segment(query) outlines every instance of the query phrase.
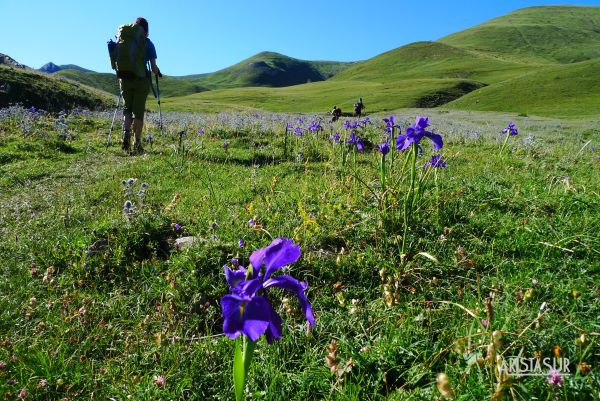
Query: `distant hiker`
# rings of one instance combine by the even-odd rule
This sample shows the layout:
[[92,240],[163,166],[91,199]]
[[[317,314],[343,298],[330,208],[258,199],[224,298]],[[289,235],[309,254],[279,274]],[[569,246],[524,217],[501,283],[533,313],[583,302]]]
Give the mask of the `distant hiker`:
[[354,107],[355,115],[358,117],[360,117],[362,113],[363,109],[365,109],[365,107],[362,98],[359,98],[357,103],[355,103]]
[[154,45],[148,37],[149,31],[148,21],[144,18],[138,17],[134,23],[120,26],[117,33],[117,41],[114,47],[115,51],[111,53],[111,64],[116,71],[119,79],[121,93],[124,100],[124,107],[123,112],[124,116],[122,149],[127,151],[131,150],[131,128],[133,124],[134,140],[133,153],[139,154],[143,153],[141,134],[143,130],[145,106],[151,83],[151,73],[147,69],[148,62],[153,73],[162,78],[162,74],[156,64],[157,55]]
[[340,107],[334,106],[334,107],[331,112],[332,118],[332,122],[333,122],[337,121],[342,114],[342,111]]

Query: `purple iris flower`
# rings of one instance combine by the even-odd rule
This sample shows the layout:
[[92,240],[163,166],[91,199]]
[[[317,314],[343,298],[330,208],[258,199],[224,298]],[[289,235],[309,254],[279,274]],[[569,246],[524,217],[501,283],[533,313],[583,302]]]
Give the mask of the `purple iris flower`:
[[354,132],[353,131],[350,135],[350,139],[347,140],[346,143],[351,145],[355,145],[358,152],[362,151],[364,147],[361,139],[360,138],[356,136]]
[[301,127],[299,126],[295,128],[295,132],[296,136],[300,137],[301,135],[302,137],[303,132]]
[[204,130],[201,128],[200,128],[197,130],[197,134],[200,135],[204,134]]
[[358,119],[357,119],[352,122],[351,122],[348,120],[344,121],[343,128],[347,130],[351,129],[355,129],[358,127],[359,123]]
[[308,130],[312,132],[316,132],[323,131],[323,127],[321,125],[319,121],[313,121],[309,124],[308,129]]
[[245,245],[245,240],[243,239],[239,239],[238,242],[238,246],[239,248],[243,248]]
[[365,117],[360,123],[360,124],[362,127],[366,127],[368,125],[372,124],[372,123],[369,117]]
[[518,131],[514,122],[510,122],[507,127],[502,130],[503,135],[508,133],[511,136],[517,135],[518,133]]
[[297,261],[301,254],[299,246],[294,244],[292,240],[285,238],[277,238],[269,246],[257,250],[250,255],[251,270],[238,265],[237,270],[232,270],[228,267],[224,268],[226,277],[231,293],[221,298],[222,314],[224,320],[223,331],[228,337],[235,339],[242,333],[254,342],[264,333],[269,344],[282,336],[282,321],[280,317],[270,304],[264,295],[269,287],[278,287],[295,293],[298,299],[303,312],[309,324],[314,325],[314,318],[310,304],[305,294],[307,284],[287,275],[271,277],[273,273],[285,266]]
[[434,154],[430,160],[425,163],[423,167],[432,166],[430,167],[437,168],[446,168],[447,166],[446,162],[440,154]]
[[336,134],[331,134],[329,138],[331,142],[340,142],[340,136],[339,132],[334,133]]
[[418,144],[424,136],[432,141],[434,149],[439,151],[443,146],[442,136],[425,130],[429,125],[427,117],[416,117],[416,122],[414,126],[408,126],[406,129],[406,134],[400,135],[396,138],[396,148],[402,151],[410,147],[413,143]]
[[401,127],[395,122],[395,116],[391,114],[389,118],[383,118],[383,120],[386,124],[386,132],[387,130],[388,134],[392,134],[393,130],[393,128],[398,128],[400,131]]
[[379,151],[382,155],[386,155],[388,154],[390,150],[390,146],[389,142],[386,141],[385,143],[379,144],[376,145]]

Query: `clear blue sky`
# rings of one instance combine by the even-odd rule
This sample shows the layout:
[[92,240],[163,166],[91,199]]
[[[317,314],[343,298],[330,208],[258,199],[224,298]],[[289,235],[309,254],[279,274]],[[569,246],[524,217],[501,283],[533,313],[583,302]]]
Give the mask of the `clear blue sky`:
[[[198,0],[194,1],[174,0],[102,0],[0,0],[0,53],[5,53],[23,64],[37,68],[50,61],[59,64],[74,64],[99,72],[111,72],[105,42],[115,34],[118,25],[133,21],[139,16],[147,17],[150,27],[150,37],[156,46],[158,56],[157,63],[164,73],[175,76],[211,72],[230,66],[261,51],[273,51],[304,60],[360,61],[365,60],[387,51],[415,41],[434,40],[520,8],[537,5],[563,4],[565,2],[516,0],[443,1],[439,0],[406,1],[402,0],[305,0],[301,1],[271,0]],[[600,1],[580,1],[577,5],[600,5]]]

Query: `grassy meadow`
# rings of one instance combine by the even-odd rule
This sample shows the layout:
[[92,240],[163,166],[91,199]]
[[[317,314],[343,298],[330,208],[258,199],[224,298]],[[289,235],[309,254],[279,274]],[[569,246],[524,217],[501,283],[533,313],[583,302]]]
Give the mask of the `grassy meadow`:
[[[373,115],[353,129],[345,128],[355,120],[345,117],[331,126],[326,115],[259,112],[250,109],[218,114],[163,113],[164,133],[159,130],[157,113],[147,115],[145,155],[128,157],[119,147],[120,126],[117,122],[110,147],[105,145],[113,113],[72,112],[59,115],[13,107],[0,111],[0,399],[234,400],[232,375],[233,341],[223,334],[220,299],[229,292],[222,267],[236,258],[246,267],[250,254],[278,237],[290,238],[301,247],[302,258],[284,271],[309,284],[307,294],[317,325],[310,329],[294,297],[284,291],[272,291],[269,300],[283,319],[283,338],[271,345],[259,340],[245,392],[247,400],[600,400],[600,284],[600,194],[600,133],[598,116],[559,119],[496,112],[429,109],[401,109]],[[432,154],[432,144],[426,137],[412,173],[409,150],[386,155],[385,190],[380,175],[381,156],[376,146],[386,139],[384,118],[393,113],[404,134],[417,115],[427,116],[434,132],[443,135],[445,168],[423,167]],[[539,376],[509,376],[496,370],[505,360],[519,356],[537,361],[547,358],[569,358],[569,371],[551,383],[546,370]],[[343,143],[353,130],[363,140],[363,152]],[[520,132],[507,138],[500,131],[512,120]],[[192,246],[174,246],[187,236],[194,238]]]

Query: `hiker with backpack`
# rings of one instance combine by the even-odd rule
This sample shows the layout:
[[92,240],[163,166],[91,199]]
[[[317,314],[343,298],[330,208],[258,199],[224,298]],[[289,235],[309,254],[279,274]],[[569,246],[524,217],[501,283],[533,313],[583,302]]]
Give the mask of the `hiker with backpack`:
[[116,43],[111,40],[108,44],[112,67],[116,72],[119,79],[120,88],[124,103],[123,113],[124,115],[122,149],[131,152],[131,131],[132,125],[134,137],[133,154],[142,154],[144,150],[142,146],[142,134],[146,101],[151,85],[151,73],[147,68],[148,63],[152,72],[158,77],[163,77],[156,63],[156,50],[154,45],[148,37],[149,29],[146,18],[138,17],[134,24],[126,24],[119,27],[117,33],[117,39]]
[[364,108],[365,110],[364,102],[363,104],[362,98],[359,98],[357,103],[355,103],[354,108],[355,114],[357,117],[361,117],[362,111]]
[[334,106],[334,107],[331,112],[332,118],[331,122],[335,122],[336,121],[341,117],[342,113],[342,111],[340,107]]

